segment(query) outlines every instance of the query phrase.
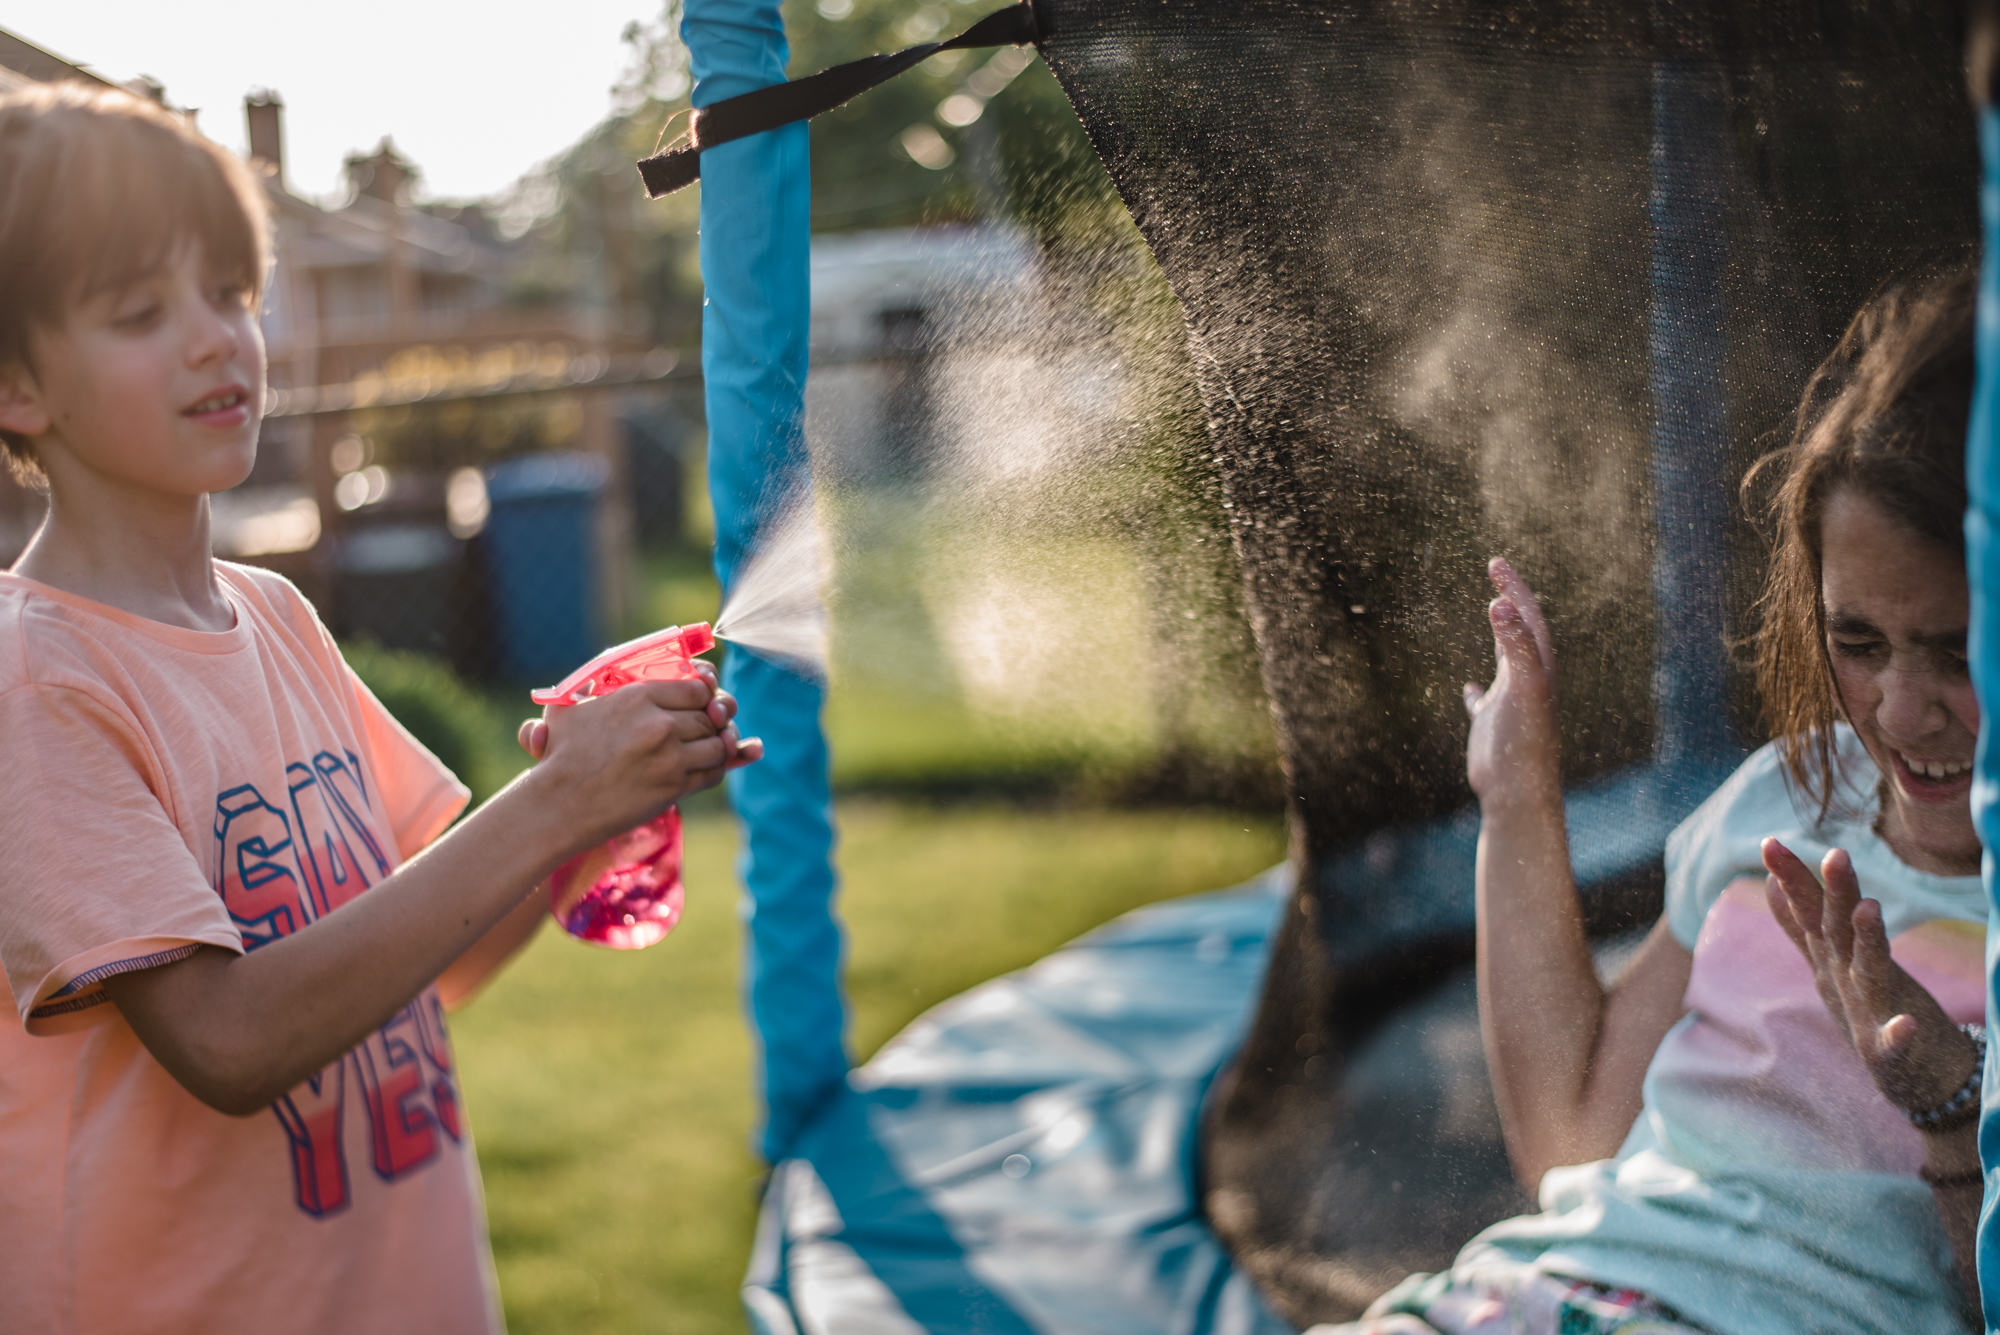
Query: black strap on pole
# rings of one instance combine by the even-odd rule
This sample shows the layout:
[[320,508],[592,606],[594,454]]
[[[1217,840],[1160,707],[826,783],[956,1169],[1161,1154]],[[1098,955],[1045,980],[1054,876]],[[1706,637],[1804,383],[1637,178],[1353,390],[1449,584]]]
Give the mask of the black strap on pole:
[[883,82],[940,51],[1036,43],[1038,34],[1032,6],[1024,1],[987,15],[959,36],[943,42],[923,43],[893,54],[879,54],[829,68],[813,75],[729,98],[693,112],[687,143],[638,162],[637,166],[649,196],[656,199],[693,183],[700,175],[699,157],[704,149],[818,115]]

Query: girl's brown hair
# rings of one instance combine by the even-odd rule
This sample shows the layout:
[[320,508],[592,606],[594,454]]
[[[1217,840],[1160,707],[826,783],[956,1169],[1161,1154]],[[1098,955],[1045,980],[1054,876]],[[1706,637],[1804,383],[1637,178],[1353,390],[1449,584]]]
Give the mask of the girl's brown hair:
[[[0,370],[33,370],[31,343],[34,330],[60,327],[74,303],[156,273],[184,243],[198,243],[216,277],[239,284],[253,303],[261,293],[268,260],[267,206],[263,189],[239,159],[200,135],[188,120],[149,101],[118,91],[64,81],[0,95]],[[31,439],[0,430],[0,454],[18,480],[35,485],[42,480]]]
[[1851,486],[1916,535],[1962,558],[1967,498],[1964,463],[1974,372],[1975,271],[1967,267],[1927,281],[1890,285],[1863,307],[1806,387],[1788,446],[1762,458],[1744,481],[1746,499],[1772,485],[1765,509],[1773,531],[1773,558],[1758,607],[1761,625],[1751,640],[1766,722],[1781,750],[1791,783],[1817,805],[1822,820],[1841,804],[1833,725],[1842,715],[1828,650],[1822,587],[1822,516],[1832,495]]

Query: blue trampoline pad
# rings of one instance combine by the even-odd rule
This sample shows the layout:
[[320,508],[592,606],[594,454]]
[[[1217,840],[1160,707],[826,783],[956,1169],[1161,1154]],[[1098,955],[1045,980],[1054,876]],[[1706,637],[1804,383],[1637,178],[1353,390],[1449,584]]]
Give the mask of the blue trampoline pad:
[[1197,1115],[1209,1082],[1234,1051],[1250,1020],[1291,873],[1281,866],[1240,888],[1144,907],[1086,935],[1025,969],[987,982],[926,1012],[850,1077],[847,1088],[798,1140],[795,1155],[775,1166],[743,1295],[753,1328],[763,1335],[891,1335],[993,1331],[1008,1335],[1275,1335],[1295,1329],[1269,1312],[1199,1217],[1193,1182]]

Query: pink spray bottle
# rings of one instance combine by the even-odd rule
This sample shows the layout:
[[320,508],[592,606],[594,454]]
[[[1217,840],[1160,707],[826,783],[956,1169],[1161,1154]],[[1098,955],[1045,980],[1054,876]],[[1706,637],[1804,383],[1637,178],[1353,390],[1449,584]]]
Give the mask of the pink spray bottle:
[[[550,879],[551,913],[573,937],[615,949],[640,949],[660,941],[676,924],[683,906],[681,822],[677,807],[670,806],[660,816],[566,862]],[[535,704],[565,708],[639,681],[695,678],[694,659],[717,642],[707,622],[684,627],[670,627],[604,651],[554,687],[530,692]]]

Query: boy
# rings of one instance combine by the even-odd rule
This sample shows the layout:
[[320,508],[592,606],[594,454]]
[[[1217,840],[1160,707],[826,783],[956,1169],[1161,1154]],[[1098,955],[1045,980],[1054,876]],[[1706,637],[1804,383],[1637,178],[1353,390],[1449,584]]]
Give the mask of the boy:
[[265,267],[263,194],[241,165],[166,112],[125,95],[57,85],[0,97],[0,445],[16,472],[48,488],[49,518],[0,587],[0,956],[26,1030],[0,1029],[0,1331],[489,1331],[499,1326],[474,1165],[441,1013],[528,939],[544,912],[536,885],[568,857],[646,819],[761,751],[735,738],[732,701],[704,681],[642,684],[522,726],[538,765],[450,832],[468,794],[355,680],[297,590],[274,575],[211,560],[207,495],[240,483],[254,459],[266,368],[255,314]]

